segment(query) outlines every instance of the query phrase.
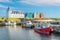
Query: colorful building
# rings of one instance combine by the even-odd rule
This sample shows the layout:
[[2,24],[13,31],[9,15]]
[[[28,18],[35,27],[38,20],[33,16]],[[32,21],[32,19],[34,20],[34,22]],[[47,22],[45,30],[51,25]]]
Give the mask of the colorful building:
[[40,18],[39,14],[40,15],[41,14],[37,13],[34,13],[34,18]]
[[44,18],[44,14],[40,13],[40,18]]
[[34,18],[34,14],[32,13],[25,13],[25,18]]
[[13,10],[12,11],[9,7],[7,11],[8,11],[8,16],[9,20],[18,20],[20,18],[26,18],[30,19],[35,18],[39,19],[40,18],[44,18],[44,14],[40,13],[30,13],[32,12],[28,13],[24,13],[21,11]]
[[40,18],[44,18],[44,14],[40,13],[34,13],[34,18],[38,18],[36,19]]

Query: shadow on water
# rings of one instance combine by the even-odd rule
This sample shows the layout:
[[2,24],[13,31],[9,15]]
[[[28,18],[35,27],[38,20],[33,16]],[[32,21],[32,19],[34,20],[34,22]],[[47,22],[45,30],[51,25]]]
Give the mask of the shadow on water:
[[42,37],[49,37],[53,34],[49,34],[41,33],[37,33]]
[[[50,34],[52,35],[47,34],[37,33],[39,36],[38,40],[39,39],[44,40],[60,40],[60,34],[54,33]],[[38,36],[37,35],[37,37],[38,37]]]
[[4,27],[6,26],[0,26],[0,28]]
[[52,34],[56,36],[56,37],[60,37],[60,33],[54,33]]
[[27,30],[31,30],[31,28],[21,28]]

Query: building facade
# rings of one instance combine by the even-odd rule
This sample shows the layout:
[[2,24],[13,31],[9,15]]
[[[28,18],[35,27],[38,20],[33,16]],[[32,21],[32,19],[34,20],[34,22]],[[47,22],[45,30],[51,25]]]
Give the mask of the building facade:
[[37,13],[34,13],[34,18],[40,18],[39,15],[41,14]]
[[40,18],[44,18],[44,14],[40,13]]
[[34,14],[32,13],[25,13],[25,18],[34,18]]
[[44,14],[40,13],[34,13],[34,18],[44,18]]
[[8,15],[9,18],[24,18],[24,13],[20,11],[13,10],[9,10]]

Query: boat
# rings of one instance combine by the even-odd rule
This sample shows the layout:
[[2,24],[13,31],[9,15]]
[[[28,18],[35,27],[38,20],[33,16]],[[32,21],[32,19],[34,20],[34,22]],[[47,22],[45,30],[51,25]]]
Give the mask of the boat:
[[21,23],[22,27],[29,28],[34,28],[34,24],[30,21],[24,21],[22,22]]
[[16,25],[16,22],[12,21],[9,21],[4,24],[7,26]]
[[34,30],[35,32],[45,34],[51,34],[53,30],[48,24],[49,23],[36,23]]

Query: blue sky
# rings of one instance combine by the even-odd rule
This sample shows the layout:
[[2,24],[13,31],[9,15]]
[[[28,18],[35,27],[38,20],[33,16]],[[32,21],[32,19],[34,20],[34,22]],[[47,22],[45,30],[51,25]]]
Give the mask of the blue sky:
[[60,17],[60,0],[0,0],[0,16],[6,16],[7,14],[7,10],[8,6],[13,10],[19,10],[25,12],[32,12],[33,13],[34,12],[43,13],[45,17],[50,17],[55,18]]

